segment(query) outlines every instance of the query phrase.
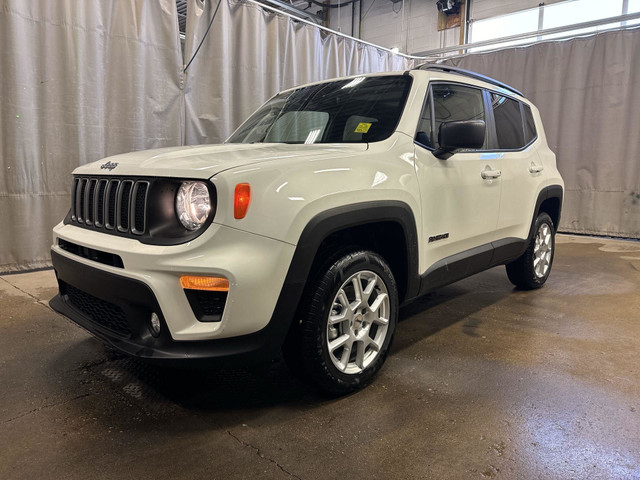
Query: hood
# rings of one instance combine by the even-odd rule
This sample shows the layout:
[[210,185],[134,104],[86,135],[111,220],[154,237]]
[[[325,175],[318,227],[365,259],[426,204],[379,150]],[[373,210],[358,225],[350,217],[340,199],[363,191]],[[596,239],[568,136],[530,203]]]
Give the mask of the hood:
[[364,143],[342,144],[258,144],[231,144],[184,146],[132,152],[109,157],[77,168],[73,174],[89,175],[150,176],[206,179],[216,174],[228,169],[265,162],[288,161],[298,158],[346,156],[367,150],[368,145]]

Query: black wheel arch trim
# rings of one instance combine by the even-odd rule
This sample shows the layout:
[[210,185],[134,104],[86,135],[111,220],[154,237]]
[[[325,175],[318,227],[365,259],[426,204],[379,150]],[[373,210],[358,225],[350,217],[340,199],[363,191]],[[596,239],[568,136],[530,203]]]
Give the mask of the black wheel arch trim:
[[418,237],[415,219],[410,206],[403,202],[397,201],[370,201],[333,208],[320,213],[313,217],[307,224],[301,234],[282,289],[280,296],[289,296],[288,291],[295,290],[301,296],[315,258],[322,243],[329,236],[342,230],[359,226],[385,222],[396,223],[401,227],[405,238],[407,258],[407,292],[405,296],[415,296],[419,287],[417,280],[418,276]]
[[528,237],[528,239],[532,238],[535,221],[540,211],[543,202],[549,199],[555,198],[558,199],[559,204],[557,220],[557,224],[553,226],[557,230],[561,215],[563,203],[563,195],[564,193],[562,185],[551,185],[543,188],[540,192],[536,201],[534,212]]
[[[350,228],[370,224],[389,222],[399,224],[403,231],[405,238],[405,245],[407,256],[407,271],[410,277],[418,274],[418,239],[415,218],[411,209],[406,203],[398,201],[370,201],[338,207],[319,213],[310,220],[301,234],[285,283],[305,283],[318,250],[323,241],[332,234]],[[407,288],[407,292],[417,291],[417,287],[409,278]]]
[[353,227],[384,222],[393,222],[399,224],[404,233],[407,259],[407,273],[405,298],[413,298],[418,294],[420,283],[418,271],[418,238],[414,214],[408,204],[400,201],[370,201],[333,208],[317,214],[308,222],[301,235],[268,327],[278,330],[276,336],[283,341],[295,316],[317,253],[323,241],[332,234]]

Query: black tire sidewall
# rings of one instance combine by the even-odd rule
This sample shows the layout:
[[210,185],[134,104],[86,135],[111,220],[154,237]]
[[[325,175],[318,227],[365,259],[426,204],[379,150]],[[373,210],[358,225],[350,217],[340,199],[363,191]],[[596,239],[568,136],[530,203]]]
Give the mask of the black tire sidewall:
[[[547,213],[540,213],[536,219],[533,234],[527,254],[526,263],[527,261],[527,274],[530,276],[528,280],[532,283],[532,287],[541,287],[546,281],[550,275],[555,255],[555,231],[553,222]],[[552,246],[551,257],[549,263],[549,267],[546,273],[543,277],[538,277],[535,272],[534,263],[535,255],[534,251],[536,238],[540,227],[545,223],[548,225],[551,231],[551,237]]]
[[[399,307],[397,288],[395,280],[389,267],[379,255],[369,251],[357,251],[344,256],[338,260],[322,275],[317,283],[327,282],[327,288],[316,288],[309,313],[308,321],[314,322],[314,343],[313,348],[304,348],[311,355],[306,358],[307,365],[315,371],[313,377],[318,376],[322,387],[335,393],[345,393],[362,387],[376,374],[383,364],[391,346],[396,327]],[[376,359],[364,371],[357,374],[346,374],[338,370],[331,359],[327,343],[327,325],[329,313],[333,301],[339,290],[347,279],[359,271],[371,271],[378,275],[386,286],[390,302],[389,329],[381,349]],[[306,347],[311,346],[305,341]]]

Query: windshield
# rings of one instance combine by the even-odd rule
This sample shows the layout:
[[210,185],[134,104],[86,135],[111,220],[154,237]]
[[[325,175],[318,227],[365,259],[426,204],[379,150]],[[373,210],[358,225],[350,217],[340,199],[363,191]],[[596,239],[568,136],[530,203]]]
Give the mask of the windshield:
[[226,142],[233,143],[290,143],[303,144],[326,143],[360,143],[381,141],[389,137],[397,127],[411,84],[411,77],[407,75],[392,76],[359,77],[308,86],[285,92],[271,99],[249,118]]

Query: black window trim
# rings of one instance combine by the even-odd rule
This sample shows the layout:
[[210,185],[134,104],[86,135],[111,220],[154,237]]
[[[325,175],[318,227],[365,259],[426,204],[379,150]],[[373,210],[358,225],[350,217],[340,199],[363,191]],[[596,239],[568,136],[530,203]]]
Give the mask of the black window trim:
[[522,117],[524,134],[524,138],[526,139],[526,108],[528,107],[531,113],[532,118],[533,122],[534,134],[532,140],[527,143],[524,148],[526,148],[533,143],[538,139],[538,129],[536,123],[535,117],[533,116],[533,112],[530,105],[525,104],[524,102],[520,102],[521,112]]
[[[526,139],[525,117],[524,102],[502,91],[479,86],[462,82],[443,80],[437,80],[433,81],[429,81],[424,98],[423,103],[413,137],[413,143],[431,152],[435,151],[435,147],[428,147],[415,140],[424,109],[430,93],[432,93],[432,85],[440,84],[455,85],[463,86],[482,90],[485,113],[485,121],[488,132],[488,141],[489,145],[497,145],[497,137],[491,99],[491,92],[515,101],[519,103],[521,113],[523,133],[523,138]],[[517,149],[479,149],[460,152],[458,154],[495,153],[511,153],[524,151],[539,139],[538,130],[534,117],[534,137],[522,147]],[[431,106],[431,124],[432,136],[434,135],[435,125],[435,119],[434,104],[432,99]]]
[[[415,131],[413,137],[413,142],[418,145],[430,151],[434,151],[436,149],[434,147],[430,147],[419,142],[416,139],[422,119],[422,115],[425,109],[426,104],[432,96],[432,82],[429,82],[426,89],[426,93],[424,97],[417,125],[416,124]],[[434,124],[434,104],[432,100],[430,103],[430,112],[431,134],[431,141],[433,144]]]

